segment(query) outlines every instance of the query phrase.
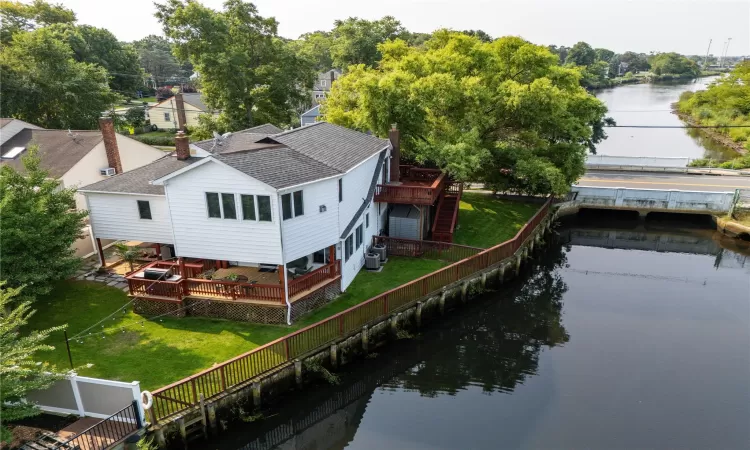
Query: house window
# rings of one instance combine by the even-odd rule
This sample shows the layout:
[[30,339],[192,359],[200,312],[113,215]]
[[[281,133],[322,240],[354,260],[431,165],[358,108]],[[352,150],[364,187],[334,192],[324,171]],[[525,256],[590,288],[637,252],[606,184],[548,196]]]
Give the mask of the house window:
[[353,235],[351,234],[346,238],[345,243],[345,261],[348,261],[350,257],[353,253]]
[[323,79],[320,80],[320,84],[323,88],[324,87],[327,85],[327,80]]
[[294,211],[295,217],[300,216],[304,214],[303,195],[303,190],[293,192],[293,199]]
[[219,199],[219,193],[206,193],[206,198],[209,218],[221,218],[221,209]]
[[169,112],[165,112],[164,115],[164,120],[168,122],[170,121],[170,114]]
[[284,194],[281,196],[282,204],[282,217],[284,221],[291,218],[300,216],[304,214],[303,197],[303,193],[301,190],[288,194]]
[[369,229],[370,224],[369,211],[365,216],[365,228],[367,228]]
[[338,180],[338,192],[339,202],[342,202],[343,198],[343,178]]
[[226,219],[237,219],[236,208],[235,195],[233,194],[222,193],[221,196],[222,200],[223,216]]
[[137,202],[139,213],[141,219],[145,219],[152,220],[152,216],[150,207],[150,203],[151,202],[147,201],[138,200]]
[[241,195],[241,200],[242,214],[243,220],[256,220],[255,200],[253,195],[245,195]]
[[282,202],[282,219],[285,220],[289,219],[293,217],[292,207],[291,194],[285,194],[281,196]]
[[272,222],[271,203],[270,196],[257,196],[258,210],[258,220],[263,221]]
[[358,250],[361,246],[363,241],[363,227],[361,223],[356,229],[356,247]]

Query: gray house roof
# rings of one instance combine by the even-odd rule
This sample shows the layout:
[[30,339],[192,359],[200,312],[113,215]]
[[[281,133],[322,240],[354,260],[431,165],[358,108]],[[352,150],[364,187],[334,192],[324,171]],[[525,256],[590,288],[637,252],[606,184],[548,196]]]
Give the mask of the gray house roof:
[[300,153],[318,161],[342,173],[346,173],[360,163],[368,159],[382,150],[388,145],[388,141],[377,137],[325,122],[319,122],[310,125],[265,138],[260,142],[278,142]]
[[244,130],[232,133],[228,136],[219,142],[215,142],[214,139],[210,139],[193,143],[201,149],[215,153],[223,153],[229,151],[234,151],[241,150],[258,141],[268,136],[281,133],[284,131],[272,124],[263,124]]
[[[101,131],[95,130],[71,131],[24,128],[0,146],[0,155],[5,155],[14,148],[18,147],[26,149],[32,144],[38,145],[38,155],[41,160],[41,168],[49,172],[50,177],[57,178],[62,176],[98,145],[103,140]],[[25,150],[14,158],[0,158],[0,165],[9,165],[20,171],[24,170],[22,156],[26,154]]]
[[200,160],[202,158],[190,158],[186,160],[178,160],[172,153],[144,166],[114,176],[79,189],[79,191],[93,191],[119,193],[125,193],[159,195],[164,195],[164,188],[160,185],[154,185],[149,182],[162,177],[185,167]]
[[315,118],[319,116],[320,116],[320,105],[317,105],[312,108],[308,110],[301,114],[301,117],[308,117]]
[[198,93],[183,93],[183,101],[205,112],[211,109],[204,103],[203,99],[202,94]]

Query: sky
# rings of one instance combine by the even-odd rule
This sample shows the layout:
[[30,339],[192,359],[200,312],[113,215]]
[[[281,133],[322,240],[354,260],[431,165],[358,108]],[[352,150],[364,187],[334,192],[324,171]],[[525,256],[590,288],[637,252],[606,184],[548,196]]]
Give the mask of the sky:
[[[335,20],[353,16],[368,19],[377,19],[387,15],[395,16],[409,31],[430,32],[438,28],[467,29],[481,29],[493,36],[518,35],[534,43],[546,45],[553,44],[571,46],[579,41],[586,41],[594,47],[605,47],[620,53],[628,50],[640,52],[676,52],[684,54],[705,54],[711,38],[711,53],[718,56],[728,38],[732,38],[728,55],[750,55],[750,1],[744,0],[428,0],[254,0],[261,15],[275,17],[279,24],[279,35],[293,39],[306,32],[331,29]],[[160,25],[150,12],[154,10],[153,0],[54,0],[74,10],[80,22],[108,29],[123,41],[132,41],[151,34],[162,34]],[[223,0],[203,0],[204,5],[217,9],[221,8]]]

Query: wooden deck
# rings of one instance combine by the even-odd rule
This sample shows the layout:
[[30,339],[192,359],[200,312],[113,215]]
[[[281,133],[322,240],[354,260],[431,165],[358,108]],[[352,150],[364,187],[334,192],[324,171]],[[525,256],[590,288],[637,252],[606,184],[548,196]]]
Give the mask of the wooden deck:
[[423,205],[432,205],[436,202],[443,190],[448,179],[448,175],[436,169],[407,168],[402,170],[402,175],[398,183],[379,184],[376,188],[375,197],[375,202],[382,202],[402,204]]

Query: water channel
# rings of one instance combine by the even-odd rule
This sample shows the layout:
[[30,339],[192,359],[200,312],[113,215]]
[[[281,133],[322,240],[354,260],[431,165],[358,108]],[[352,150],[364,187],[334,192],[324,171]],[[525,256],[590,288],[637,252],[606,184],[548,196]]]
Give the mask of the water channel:
[[[697,129],[631,128],[607,128],[608,138],[597,146],[597,153],[602,155],[633,156],[686,157],[695,158],[708,157],[719,160],[726,160],[736,156],[735,152],[714,141]],[[690,81],[648,84],[634,84],[603,90],[597,93],[597,97],[607,105],[610,117],[614,118],[618,125],[681,126],[685,124],[671,111],[671,104],[677,102],[681,93],[688,90],[695,91],[703,89],[717,77],[705,77]]]
[[750,246],[713,232],[710,220],[639,219],[598,213],[564,220],[547,247],[518,279],[431,324],[419,334],[381,349],[376,356],[346,367],[338,386],[323,384],[264,412],[264,419],[233,423],[215,441],[191,443],[190,448],[231,449],[488,449],[521,448],[564,449],[591,448],[745,448],[750,440],[750,289]]

